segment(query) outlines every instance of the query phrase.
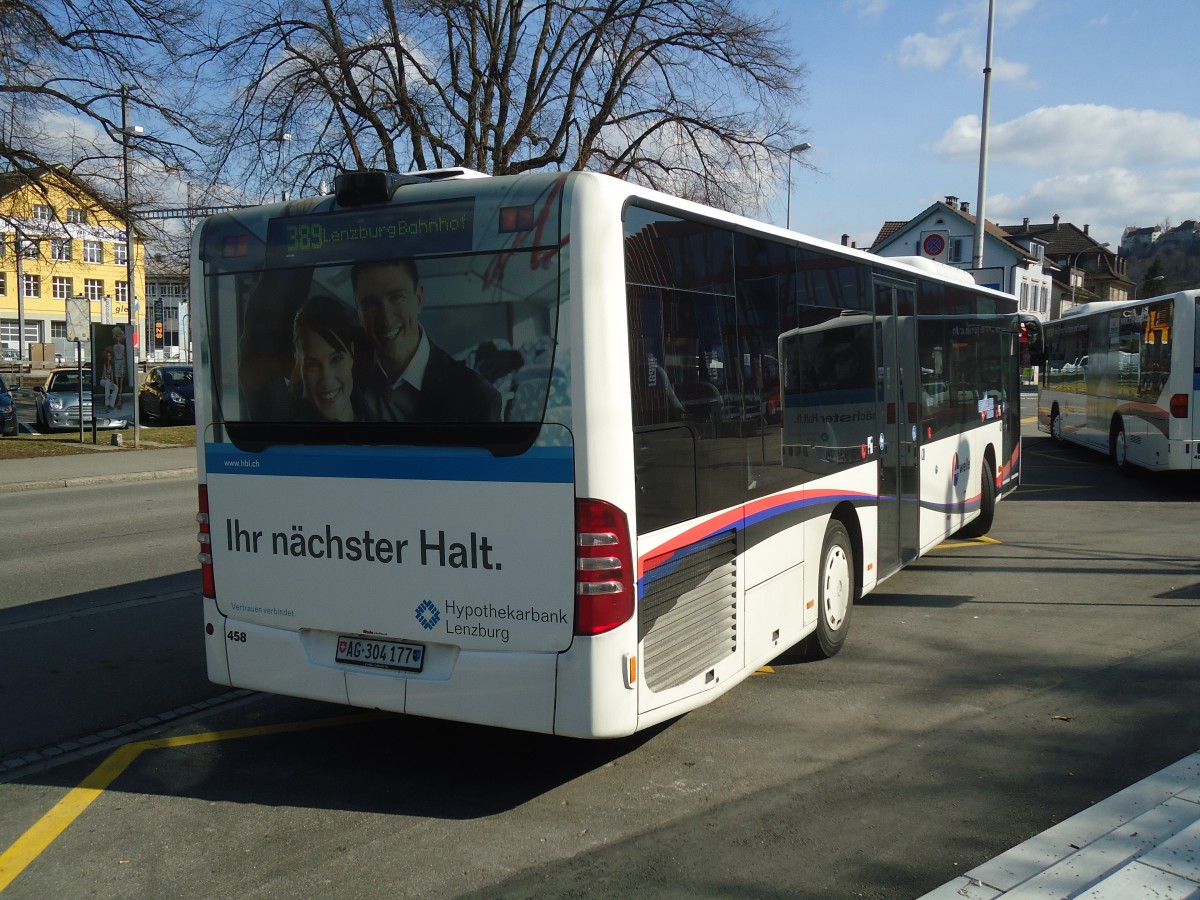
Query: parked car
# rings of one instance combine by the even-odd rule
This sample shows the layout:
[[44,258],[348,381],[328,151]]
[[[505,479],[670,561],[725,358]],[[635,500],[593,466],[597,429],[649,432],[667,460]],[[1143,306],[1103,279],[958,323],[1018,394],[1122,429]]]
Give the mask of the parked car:
[[165,425],[180,422],[193,423],[195,419],[193,377],[193,368],[189,365],[160,365],[149,369],[139,392],[139,406],[142,422],[157,421]]
[[950,387],[945,381],[927,381],[922,383],[922,388],[926,396],[926,408],[934,408],[943,405],[948,404],[950,399]]
[[[43,384],[37,387],[36,414],[38,426],[45,431],[79,429],[81,422],[81,412],[79,406],[81,380],[80,371],[76,368],[53,369]],[[93,413],[91,368],[82,369],[82,425],[91,427]],[[130,420],[119,413],[105,413],[96,417],[96,427],[102,429],[123,429],[128,427]]]
[[19,427],[15,405],[11,391],[6,385],[2,376],[0,376],[0,436],[13,436],[18,435]]

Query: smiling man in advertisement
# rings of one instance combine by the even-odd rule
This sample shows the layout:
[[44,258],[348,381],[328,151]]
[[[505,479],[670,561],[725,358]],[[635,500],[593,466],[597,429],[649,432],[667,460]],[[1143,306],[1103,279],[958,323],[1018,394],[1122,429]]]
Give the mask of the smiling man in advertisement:
[[373,417],[383,421],[450,422],[500,421],[501,399],[498,391],[477,373],[453,359],[446,351],[432,343],[420,324],[419,315],[424,303],[424,292],[414,260],[402,259],[394,261],[362,263],[351,268],[351,280],[360,317],[369,342],[374,346],[381,384],[369,386],[366,401]]

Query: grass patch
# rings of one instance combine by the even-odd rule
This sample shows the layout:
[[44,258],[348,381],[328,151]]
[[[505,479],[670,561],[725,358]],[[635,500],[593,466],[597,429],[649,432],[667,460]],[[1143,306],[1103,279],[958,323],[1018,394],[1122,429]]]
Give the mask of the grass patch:
[[[134,447],[134,430],[132,426],[123,430],[98,430],[96,436],[96,444],[92,444],[92,434],[89,428],[84,429],[84,444],[80,443],[78,431],[58,432],[48,434],[34,433],[0,438],[0,460],[84,454],[99,452],[137,452]],[[143,425],[139,430],[139,449],[153,449],[195,446],[195,425],[180,426],[153,427]],[[112,437],[115,433],[121,435],[122,446],[117,447],[112,446]]]

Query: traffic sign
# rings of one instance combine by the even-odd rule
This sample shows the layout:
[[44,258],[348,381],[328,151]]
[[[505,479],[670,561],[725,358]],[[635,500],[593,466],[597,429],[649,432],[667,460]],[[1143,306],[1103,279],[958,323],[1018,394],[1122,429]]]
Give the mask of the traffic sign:
[[944,252],[946,245],[944,237],[940,234],[934,233],[926,236],[923,242],[923,249],[926,255],[933,257],[939,256]]

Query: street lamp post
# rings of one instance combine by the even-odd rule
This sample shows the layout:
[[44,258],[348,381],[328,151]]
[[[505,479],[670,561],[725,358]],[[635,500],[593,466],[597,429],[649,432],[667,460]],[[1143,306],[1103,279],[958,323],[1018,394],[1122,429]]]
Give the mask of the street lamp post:
[[792,159],[794,154],[807,151],[813,146],[810,142],[803,142],[793,146],[787,151],[788,155],[787,201],[786,226],[790,231],[791,225],[790,220],[791,210],[792,188]]
[[133,405],[134,437],[134,449],[140,448],[140,425],[138,413],[138,356],[141,342],[135,319],[135,268],[133,226],[130,193],[130,163],[129,148],[131,133],[128,123],[128,86],[121,85],[121,115],[123,191],[126,243],[126,278],[127,322],[134,341],[132,352],[133,371],[131,385],[131,393]]
[[191,347],[191,338],[189,330],[190,322],[190,305],[185,302],[180,305],[183,308],[181,320],[180,339],[184,344],[186,361],[189,366],[192,362]]
[[989,0],[984,73],[984,85],[981,130],[978,186],[972,268],[979,270],[983,267],[985,235],[985,211],[988,153],[988,135],[990,111],[990,89],[992,65],[994,12],[995,0]]
[[27,357],[27,352],[32,367],[32,355],[28,351],[25,318],[25,290],[23,266],[22,262],[25,255],[25,241],[21,227],[14,222],[15,246],[16,251],[15,260],[16,288],[18,319],[18,345],[20,358],[23,362]]
[[[290,132],[280,132],[277,137],[279,142],[280,170],[282,176],[284,167],[283,158],[285,144],[292,142],[293,136]],[[281,188],[281,200],[287,202],[291,196],[291,192],[285,188]],[[286,180],[281,176],[281,180]]]
[[1152,284],[1164,281],[1166,277],[1165,275],[1159,275],[1151,278],[1147,279],[1141,284],[1135,286],[1132,299],[1133,301],[1137,300],[1139,290],[1141,286]]
[[26,360],[28,347],[26,336],[25,311],[24,274],[22,261],[25,253],[26,241],[22,227],[14,216],[4,215],[3,219],[13,230],[13,245],[15,252],[15,292],[17,304],[18,326],[18,351],[20,360]]
[[1095,251],[1109,246],[1109,242],[1105,242],[1096,245],[1095,247],[1087,248],[1076,253],[1073,257],[1069,257],[1068,275],[1071,280],[1071,305],[1075,306],[1075,290],[1076,286],[1074,274],[1075,264],[1083,254]]

